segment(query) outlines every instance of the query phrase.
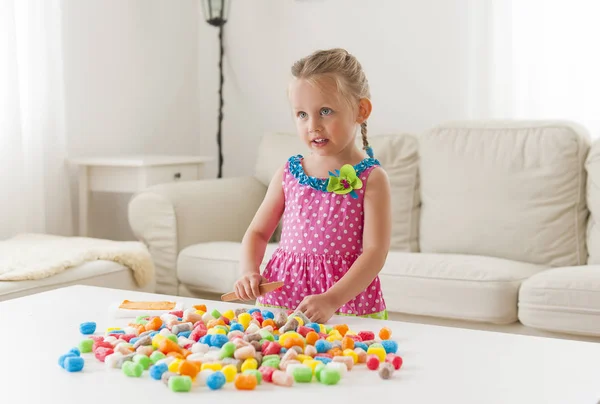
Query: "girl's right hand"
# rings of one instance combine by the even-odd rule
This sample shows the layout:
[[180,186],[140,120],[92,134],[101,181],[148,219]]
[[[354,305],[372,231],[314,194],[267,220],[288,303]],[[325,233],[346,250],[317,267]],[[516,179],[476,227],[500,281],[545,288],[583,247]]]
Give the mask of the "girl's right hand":
[[262,277],[259,273],[254,273],[250,274],[244,275],[237,280],[234,286],[234,290],[238,299],[243,300],[253,300],[259,297],[260,295],[259,285],[266,281],[266,278]]

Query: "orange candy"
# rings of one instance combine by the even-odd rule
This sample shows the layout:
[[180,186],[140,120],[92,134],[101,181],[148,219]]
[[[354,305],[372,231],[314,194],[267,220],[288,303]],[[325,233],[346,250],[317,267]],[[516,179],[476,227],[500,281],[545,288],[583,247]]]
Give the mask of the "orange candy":
[[184,357],[181,353],[172,351],[172,352],[167,353],[166,356],[174,357],[178,359],[184,359]]
[[194,363],[189,361],[184,360],[180,365],[179,370],[179,374],[182,375],[186,375],[193,379],[195,378],[199,371],[199,370],[198,366]]
[[191,351],[186,349],[182,349],[181,354],[184,358],[186,358],[192,353]]
[[207,308],[206,305],[202,304],[198,305],[194,305],[193,307],[195,310],[199,310],[205,312],[207,312]]
[[391,337],[392,331],[387,327],[383,327],[379,332],[379,336],[381,340],[387,340]]
[[158,348],[160,351],[167,355],[172,352],[176,353],[181,354],[181,349],[178,344],[167,338],[166,338],[160,342]]
[[145,330],[148,331],[158,331],[162,325],[163,324],[162,320],[158,317],[153,317],[149,322],[145,324]]
[[271,327],[275,328],[275,324],[273,320],[271,319],[265,319],[262,323],[262,327],[273,326]]
[[315,332],[314,331],[310,331],[306,336],[305,341],[306,339],[306,344],[311,345],[315,345],[316,341],[319,339],[319,335]]
[[354,349],[354,340],[348,337],[344,337],[342,340],[342,350],[350,349]]
[[252,390],[256,388],[257,384],[257,380],[255,374],[247,374],[241,373],[236,375],[235,382],[235,387],[240,390]]
[[327,352],[333,356],[343,356],[343,352],[341,348],[337,347],[335,347],[331,349]]
[[226,325],[224,321],[221,319],[218,319],[214,320],[210,320],[207,324],[207,328],[209,329],[214,327],[217,325],[221,325],[225,326]]
[[345,335],[349,329],[347,325],[345,324],[334,325],[333,329],[337,330],[342,336],[346,336]]
[[286,339],[284,343],[284,348],[288,349],[292,348],[294,346],[298,346],[302,348],[304,348],[305,344],[305,342],[304,338],[300,337],[294,337],[294,336]]

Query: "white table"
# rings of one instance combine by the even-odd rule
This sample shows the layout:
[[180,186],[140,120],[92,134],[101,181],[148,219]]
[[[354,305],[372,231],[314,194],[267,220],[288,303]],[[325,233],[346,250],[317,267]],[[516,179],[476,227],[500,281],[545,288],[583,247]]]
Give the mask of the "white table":
[[87,236],[88,230],[88,208],[89,192],[93,191],[108,192],[134,193],[156,184],[169,182],[197,180],[202,178],[204,166],[207,162],[213,161],[214,157],[200,156],[139,155],[107,157],[86,157],[70,159],[69,163],[79,167],[79,236]]
[[[241,392],[228,383],[222,391],[212,391],[205,387],[195,387],[190,393],[172,393],[164,383],[151,379],[146,371],[140,379],[125,377],[119,369],[107,369],[90,354],[86,354],[85,369],[79,373],[69,373],[58,366],[57,359],[82,339],[77,326],[83,321],[97,321],[100,334],[111,326],[122,326],[125,321],[114,321],[108,309],[111,304],[126,299],[164,299],[166,296],[81,286],[75,286],[0,303],[2,362],[0,369],[0,392],[3,403],[119,403],[123,402],[232,403],[250,402],[305,403],[307,399],[344,403],[373,403],[377,400],[393,403],[528,404],[596,404],[600,398],[600,344],[397,322],[347,318],[333,318],[332,323],[345,322],[354,330],[370,329],[377,332],[384,324],[393,330],[393,336],[399,343],[405,366],[389,380],[381,380],[378,375],[362,366],[351,371],[335,386],[324,386],[317,382],[285,388],[263,383],[255,391]],[[187,305],[205,303],[209,307],[221,310],[242,306],[237,304],[181,298]]]

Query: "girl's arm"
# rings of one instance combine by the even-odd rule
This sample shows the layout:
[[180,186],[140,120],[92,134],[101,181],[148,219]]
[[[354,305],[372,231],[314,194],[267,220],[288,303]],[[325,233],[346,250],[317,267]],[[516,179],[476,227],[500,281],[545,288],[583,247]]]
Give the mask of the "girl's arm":
[[249,300],[254,299],[260,295],[259,288],[261,278],[260,273],[260,266],[264,257],[265,252],[267,245],[273,234],[280,220],[284,210],[284,195],[282,185],[284,165],[277,170],[277,171],[271,180],[265,197],[247,230],[242,241],[242,250],[240,262],[241,268],[241,277],[236,283],[234,289],[236,291],[237,297],[243,300]]
[[371,172],[365,193],[364,206],[363,252],[342,278],[325,293],[332,301],[336,309],[349,301],[365,290],[380,272],[386,260],[390,246],[391,232],[391,196],[389,180],[386,171],[376,168]]

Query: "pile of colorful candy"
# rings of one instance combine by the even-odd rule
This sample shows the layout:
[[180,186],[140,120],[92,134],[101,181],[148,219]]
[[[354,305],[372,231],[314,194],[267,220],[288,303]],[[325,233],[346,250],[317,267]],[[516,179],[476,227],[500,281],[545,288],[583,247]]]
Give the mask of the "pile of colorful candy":
[[326,385],[336,385],[344,373],[361,364],[374,371],[378,370],[381,379],[389,379],[402,365],[402,358],[397,355],[398,343],[391,338],[391,331],[385,327],[380,329],[377,340],[373,331],[354,332],[345,325],[328,326],[311,322],[301,313],[252,309],[231,310],[221,313],[215,310],[209,313],[203,304],[187,310],[152,317],[140,316],[123,329],[111,328],[102,336],[95,335],[96,324],[92,322],[80,324],[80,332],[88,337],[80,342],[78,346],[59,358],[59,366],[70,372],[82,371],[84,364],[82,354],[91,353],[110,369],[120,368],[125,376],[140,377],[147,371],[152,379],[164,381],[174,392],[188,392],[195,386],[206,386],[214,391],[221,388],[232,381],[237,389],[251,390],[264,381],[281,386],[291,386],[295,383],[309,383],[315,380]]

